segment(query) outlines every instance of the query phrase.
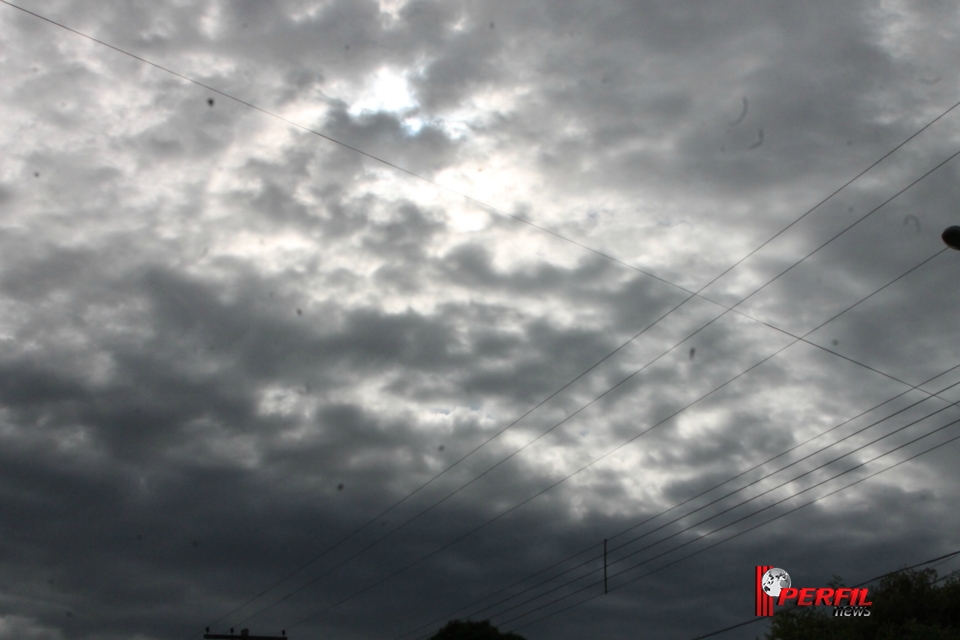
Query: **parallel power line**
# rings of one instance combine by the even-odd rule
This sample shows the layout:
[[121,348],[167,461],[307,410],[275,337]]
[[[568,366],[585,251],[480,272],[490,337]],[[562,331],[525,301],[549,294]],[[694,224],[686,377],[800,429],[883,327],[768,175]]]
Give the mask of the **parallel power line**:
[[[792,342],[782,347],[773,353],[665,418],[571,473],[558,480],[531,496],[497,515],[419,559],[407,564],[385,577],[296,622],[285,627],[293,628],[354,598],[395,577],[486,527],[525,505],[600,461],[680,414],[688,408],[710,396],[800,341],[799,337]],[[840,312],[811,330],[806,335],[811,334],[931,261],[948,250],[942,249]],[[600,396],[605,395],[631,378],[632,374]],[[921,393],[930,394],[920,388]],[[306,583],[301,589],[312,583]]]
[[[960,439],[960,435],[956,435],[936,445],[844,486],[782,513],[768,520],[752,526],[733,535],[650,571],[625,581],[610,590],[623,587],[706,551],[820,501],[932,451]],[[612,578],[621,575],[684,546],[700,540],[760,513],[760,512],[777,506],[823,484],[892,453],[915,442],[960,423],[960,418],[932,431],[823,481],[719,528],[695,538],[655,557],[611,575]],[[602,591],[578,602],[511,629],[515,631],[559,614],[604,595]],[[589,589],[596,589],[598,583],[593,583],[515,618],[501,623],[501,626],[530,614],[535,611],[556,603]]]
[[[415,515],[387,534],[341,563],[329,569],[319,576],[305,583],[290,593],[248,617],[244,619],[241,623],[251,619],[257,616],[276,605],[315,583],[320,579],[341,566],[377,544],[381,541],[420,517],[434,508],[494,469],[516,455],[521,451],[543,437],[550,432],[602,398],[666,355],[707,327],[718,320],[730,311],[735,311],[735,308],[782,276],[838,238],[897,197],[925,178],[960,154],[960,150],[951,155],[892,196],[876,207],[849,225],[801,259],[786,269],[770,280],[732,307],[726,307],[726,310],[693,333],[689,335],[662,354],[627,377],[576,411],[572,413],[566,418],[552,427],[532,441],[500,461],[485,471],[443,498],[426,509]],[[546,491],[546,489],[527,500],[504,512],[450,543],[442,547],[436,551],[423,557],[419,560],[412,564],[407,566],[385,578],[367,587],[340,601],[336,604],[322,611],[326,611],[353,598],[363,593],[411,567],[434,555],[441,550],[445,549],[466,537],[476,531],[483,528],[488,525],[540,495]],[[811,342],[807,341],[806,337],[843,313],[863,302],[874,294],[873,293],[845,310],[833,318],[815,328],[807,333],[803,336],[797,336],[777,327],[764,323],[777,330],[792,336],[795,338],[794,342],[786,346],[791,346],[798,341],[803,341],[825,351],[832,353],[866,368],[870,369],[913,388],[917,388],[912,385],[887,374],[876,370],[863,364]],[[942,249],[914,268],[918,268],[938,255],[948,250]],[[881,290],[899,279],[898,278],[881,288]],[[594,463],[613,452],[611,452],[594,461]],[[740,377],[740,375],[728,381],[728,383]],[[757,366],[767,360],[764,360],[753,366]],[[727,384],[726,383],[713,391],[718,390]],[[694,402],[698,402],[707,396],[704,396]],[[584,467],[574,473],[577,473],[587,467]],[[557,484],[547,487],[548,490]],[[306,620],[295,623],[298,625]],[[312,614],[311,618],[319,614]],[[629,442],[637,438],[632,438]],[[750,318],[756,321],[756,318]],[[921,389],[918,390],[927,393]],[[910,273],[911,270],[904,274]],[[568,478],[564,478],[561,482]],[[290,625],[291,627],[297,625]],[[621,447],[618,447],[615,451]],[[591,466],[592,464],[586,466]]]
[[[664,419],[543,490],[494,517],[436,550],[405,566],[401,569],[323,610],[327,611],[377,586],[446,549],[528,503],[647,433],[663,424],[692,406],[716,392],[800,341],[819,347],[813,343],[809,343],[805,338],[927,263],[948,250],[942,249],[875,291],[809,331],[803,336],[792,335],[794,340],[749,368],[690,403]],[[664,354],[634,372],[523,446],[429,507],[416,514],[388,533],[284,596],[237,623],[243,624],[312,585],[330,573],[378,544],[389,536],[415,521],[481,478],[619,387],[697,333],[697,331],[675,345]],[[933,395],[918,387],[888,376],[927,395]],[[302,623],[301,621],[286,628],[292,628]],[[719,316],[699,330],[717,320]]]
[[[872,407],[764,461],[673,506],[663,510],[607,538],[608,543],[721,487],[741,478],[773,461],[786,455],[805,445],[830,433],[910,392],[907,390]],[[674,523],[785,470],[840,443],[929,400],[932,396],[928,396],[882,418],[776,470],[770,472],[750,482],[663,525],[611,550],[615,551],[668,525]],[[450,612],[393,639],[399,640],[461,614],[465,611],[585,554],[595,549],[597,545],[592,545],[539,571],[458,609]],[[485,607],[471,612],[465,617],[474,618],[540,587],[555,581],[561,577],[601,559],[603,555],[594,555],[578,564]],[[958,364],[918,385],[922,387],[960,367]],[[938,391],[936,396],[960,384],[959,382]]]
[[[800,479],[810,475],[838,461],[848,457],[882,440],[901,432],[959,404],[952,403],[940,409],[932,412],[850,451],[820,464],[809,470],[723,510],[706,517],[656,541],[622,556],[609,564],[612,566],[640,553],[698,527],[703,524],[761,498]],[[492,615],[500,616],[529,604],[549,594],[560,590],[602,570],[598,568],[572,579],[567,582]],[[688,517],[701,509],[699,509],[667,523],[617,547],[613,551],[626,547],[663,528]],[[860,467],[864,462],[784,499],[787,500]],[[695,538],[630,568],[635,568],[699,540]],[[762,508],[718,529],[714,533],[755,515],[777,504]],[[954,421],[945,426],[938,428],[911,441],[908,444],[929,436],[958,422]],[[870,460],[875,460],[901,448],[906,445],[902,445]],[[701,508],[708,506],[740,491],[740,489]],[[765,477],[769,477],[793,465],[789,465]],[[512,620],[525,616],[528,612],[511,619]],[[542,606],[549,606],[555,600]],[[960,381],[951,387],[960,385]]]
[[[735,308],[757,293],[765,288],[777,280],[785,274],[831,243],[890,202],[909,189],[946,164],[958,155],[960,155],[960,151],[957,151],[942,161],[893,195],[882,203],[859,218],[812,251],[802,258],[781,272],[773,278],[765,283],[732,307],[724,307],[727,309],[694,332],[690,334],[685,338],[674,345],[660,355],[613,386],[608,389],[604,392],[569,415],[561,421],[557,423],[530,442],[524,445],[483,472],[458,488],[446,496],[407,520],[399,526],[383,536],[383,537],[368,545],[342,562],[330,568],[320,575],[297,588],[281,598],[244,619],[241,624],[257,616],[289,598],[315,583],[333,571],[374,546],[391,535],[438,506],[460,491],[478,480],[525,449],[531,445],[544,437],[549,433],[575,416],[607,395],[624,384],[650,366],[671,352],[709,326],[724,316],[731,311],[738,313]],[[876,369],[837,353],[831,350],[806,340],[807,337],[820,328],[864,301],[887,286],[900,279],[898,278],[878,290],[849,307],[829,320],[816,327],[802,336],[798,336],[782,329],[748,316],[751,319],[762,323],[769,327],[793,337],[795,341],[787,345],[784,349],[799,341],[801,341],[850,361],[861,366],[866,368],[913,388],[917,388],[915,386],[905,382],[886,373],[881,372]],[[521,506],[545,492],[546,490],[538,494],[503,513],[497,516],[457,539],[434,552],[423,557],[413,564],[418,564],[424,560],[432,556],[439,551],[445,549],[476,531],[485,527],[508,513]],[[408,566],[380,581],[369,587],[357,592],[352,596],[340,601],[338,604],[345,602],[375,586],[380,584],[391,577],[397,575],[413,565],[408,565]],[[914,269],[918,268],[924,264],[947,250],[948,249],[943,249],[931,256],[926,260],[915,267]],[[719,387],[711,391],[709,395],[718,390],[730,382],[740,377],[739,375]],[[614,451],[618,450],[620,446],[609,453],[594,461],[594,463],[605,457]],[[742,375],[753,368],[766,361],[766,359],[741,374]],[[899,277],[903,277],[914,270],[912,269]],[[708,396],[704,396],[693,402],[695,403]],[[574,473],[578,473],[588,467],[585,467]],[[375,521],[375,518],[368,523],[364,527]],[[309,562],[307,566],[317,559],[314,559]],[[680,410],[682,411],[692,405],[692,404]],[[921,389],[917,389],[924,393],[928,393]],[[557,485],[551,485],[547,490],[551,488]],[[328,552],[326,551],[318,557],[318,558]],[[631,441],[637,438],[633,438],[627,442],[633,442]],[[567,480],[570,476],[560,481]],[[496,435],[487,441],[492,440]],[[774,355],[775,355],[781,351],[777,351]],[[657,425],[654,426],[659,426],[662,422]],[[329,610],[329,608],[324,610],[324,611]],[[531,412],[537,408],[535,407]],[[461,461],[467,457],[465,456]],[[654,324],[659,321],[658,319]],[[646,431],[640,434],[646,433]],[[382,513],[378,518],[382,516]],[[586,466],[591,466],[592,464]]]
[[[762,244],[742,258],[697,291],[692,291],[668,281],[654,274],[609,255],[516,215],[507,213],[477,199],[429,179],[405,168],[318,132],[255,105],[133,54],[73,29],[46,17],[4,0],[0,0],[4,4],[29,14],[128,56],[230,99],[290,124],[399,171],[427,182],[442,190],[452,193],[473,203],[502,215],[516,220],[617,263],[688,293],[690,296],[646,328],[582,374],[563,387],[529,412],[520,418],[524,417],[555,396],[645,332],[655,324],[694,297],[700,297],[725,309],[725,313],[734,309],[701,295],[702,291],[769,243],[811,213],[837,193],[867,172],[955,108],[960,105],[959,101],[936,118],[920,129],[848,182],[836,190],[823,200]],[[240,609],[298,573],[337,546],[368,526],[427,485],[424,485],[378,516],[311,561],[235,610]],[[494,438],[500,435],[501,431],[433,478],[427,484],[444,474]],[[756,321],[757,319],[738,311],[734,312]],[[863,216],[851,226],[855,226],[867,216]],[[504,429],[505,430],[520,420],[519,419]],[[814,345],[832,353],[829,349]],[[951,160],[952,156],[941,164]]]

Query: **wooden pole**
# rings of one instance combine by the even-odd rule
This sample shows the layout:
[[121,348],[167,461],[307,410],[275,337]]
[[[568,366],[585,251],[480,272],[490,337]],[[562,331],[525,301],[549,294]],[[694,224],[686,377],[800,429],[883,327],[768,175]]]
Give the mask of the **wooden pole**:
[[607,594],[608,592],[607,577],[607,539],[604,539],[603,543],[604,559],[604,593]]

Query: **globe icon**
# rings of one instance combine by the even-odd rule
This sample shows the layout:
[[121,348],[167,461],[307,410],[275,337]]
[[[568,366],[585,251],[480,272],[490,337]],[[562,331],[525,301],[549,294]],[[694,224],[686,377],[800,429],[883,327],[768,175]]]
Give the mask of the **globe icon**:
[[768,596],[775,597],[779,596],[782,589],[791,587],[791,580],[789,575],[785,570],[778,568],[772,568],[765,572],[762,577],[761,582],[762,589]]

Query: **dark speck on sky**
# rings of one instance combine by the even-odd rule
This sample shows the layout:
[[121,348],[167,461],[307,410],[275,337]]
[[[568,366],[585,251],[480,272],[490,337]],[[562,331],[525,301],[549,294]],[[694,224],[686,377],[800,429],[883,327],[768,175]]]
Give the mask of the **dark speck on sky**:
[[212,107],[213,105],[214,107],[214,98],[208,98],[208,105]]
[[342,491],[344,489],[344,485],[343,483],[339,483],[337,486],[338,491]]
[[695,356],[696,351],[695,347],[691,347],[689,351],[689,359],[692,360],[696,357]]
[[758,148],[763,144],[764,138],[764,131],[761,127],[758,131],[758,140],[754,143],[749,146],[748,149],[754,149]]
[[296,310],[297,316],[302,315],[302,310],[299,308],[297,308]]

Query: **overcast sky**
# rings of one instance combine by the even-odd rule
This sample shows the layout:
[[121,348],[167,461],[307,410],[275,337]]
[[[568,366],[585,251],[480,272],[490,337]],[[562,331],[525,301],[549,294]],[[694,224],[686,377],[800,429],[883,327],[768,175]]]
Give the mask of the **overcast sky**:
[[[534,640],[690,638],[752,617],[754,565],[782,566],[799,586],[824,586],[837,573],[850,584],[960,548],[960,442],[948,445],[726,542],[722,540],[959,435],[956,424],[747,519],[739,519],[959,419],[960,385],[934,397],[914,388],[960,364],[960,253],[945,250],[939,233],[960,221],[957,158],[873,213],[869,213],[960,149],[960,109],[949,114],[714,283],[714,279],[960,100],[960,17],[954,2],[704,2],[401,0],[18,1],[21,6],[213,88],[199,86],[4,4],[0,12],[0,639],[187,640],[209,626],[314,640],[416,639],[468,614]],[[483,608],[557,573],[493,594],[585,549],[581,569],[488,610]],[[618,534],[886,401],[891,401],[756,471],[615,538]],[[859,435],[683,519],[673,520],[866,426]],[[934,415],[779,489],[784,482],[943,408]],[[731,307],[861,218],[861,222],[729,313]],[[385,515],[380,514],[523,416],[522,420]],[[250,104],[403,168],[412,176],[269,115]],[[935,393],[960,382],[960,368],[922,386]],[[522,451],[417,519],[404,524],[534,440]],[[600,553],[609,537],[609,595],[603,595]],[[638,334],[635,340],[534,411],[535,407]],[[753,638],[767,629],[766,621],[720,637]],[[906,276],[810,334],[820,325],[910,270]]]

